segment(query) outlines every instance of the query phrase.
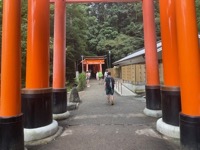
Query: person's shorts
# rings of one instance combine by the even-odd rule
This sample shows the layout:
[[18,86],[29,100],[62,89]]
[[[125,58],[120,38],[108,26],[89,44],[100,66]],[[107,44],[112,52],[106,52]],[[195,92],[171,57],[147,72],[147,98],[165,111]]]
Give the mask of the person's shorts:
[[114,89],[110,89],[106,88],[106,95],[113,95],[114,93]]

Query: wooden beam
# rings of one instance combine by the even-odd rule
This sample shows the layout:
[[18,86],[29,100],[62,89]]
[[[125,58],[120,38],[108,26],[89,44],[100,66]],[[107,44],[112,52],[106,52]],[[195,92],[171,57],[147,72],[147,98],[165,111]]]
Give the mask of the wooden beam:
[[[66,3],[93,3],[91,2],[96,3],[106,3],[117,2],[121,3],[126,2],[140,2],[143,0],[65,0]],[[50,3],[53,3],[57,0],[50,0]]]

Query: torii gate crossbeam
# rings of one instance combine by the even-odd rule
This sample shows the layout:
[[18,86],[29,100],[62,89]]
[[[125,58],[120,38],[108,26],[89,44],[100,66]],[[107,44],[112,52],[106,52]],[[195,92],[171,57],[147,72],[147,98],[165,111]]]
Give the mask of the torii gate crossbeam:
[[[120,2],[140,2],[143,0],[65,0],[66,3],[93,3],[91,2],[95,3],[99,3],[102,2],[107,3],[118,2],[122,3]],[[57,0],[50,0],[51,3],[53,3]]]

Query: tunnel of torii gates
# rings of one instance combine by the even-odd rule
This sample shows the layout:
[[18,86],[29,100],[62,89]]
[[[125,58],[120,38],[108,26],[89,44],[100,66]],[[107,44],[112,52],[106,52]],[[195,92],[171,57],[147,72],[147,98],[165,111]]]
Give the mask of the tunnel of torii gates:
[[[59,130],[57,121],[55,121],[56,116],[66,117],[67,113],[66,102],[67,104],[65,81],[65,48],[66,38],[65,31],[66,3],[106,2],[142,2],[143,6],[144,36],[146,68],[146,106],[144,113],[150,116],[154,116],[161,117],[162,111],[162,118],[157,121],[157,129],[164,134],[178,132],[178,138],[180,135],[181,147],[184,149],[199,149],[200,141],[200,69],[200,54],[198,40],[198,34],[195,7],[195,0],[159,0],[160,7],[162,48],[164,72],[164,84],[160,87],[156,45],[156,40],[154,14],[154,0],[148,0],[65,0],[28,0],[28,22],[27,45],[26,80],[25,88],[21,90],[21,61],[20,29],[21,11],[21,0],[3,0],[3,7],[2,49],[1,68],[0,127],[0,150],[23,150],[26,142],[38,140],[45,138],[54,134]],[[53,86],[49,88],[49,46],[50,24],[49,15],[50,17],[50,3],[54,3],[55,7],[54,32],[54,47],[53,70]]]

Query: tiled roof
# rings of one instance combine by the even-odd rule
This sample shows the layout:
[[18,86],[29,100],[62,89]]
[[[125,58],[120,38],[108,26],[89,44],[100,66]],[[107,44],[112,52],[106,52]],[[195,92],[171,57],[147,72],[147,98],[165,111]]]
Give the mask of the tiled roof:
[[[119,65],[123,62],[137,57],[142,56],[144,57],[145,52],[145,48],[141,48],[143,49],[140,49],[137,51],[119,60],[113,63],[113,65]],[[160,40],[158,43],[157,41],[157,52],[160,52],[162,49],[162,44]]]

